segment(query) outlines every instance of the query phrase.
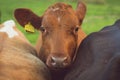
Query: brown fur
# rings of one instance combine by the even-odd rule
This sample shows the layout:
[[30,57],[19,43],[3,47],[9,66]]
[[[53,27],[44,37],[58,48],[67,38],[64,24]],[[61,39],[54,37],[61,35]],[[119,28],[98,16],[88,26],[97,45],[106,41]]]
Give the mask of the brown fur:
[[[63,69],[71,65],[72,62],[74,61],[75,55],[77,48],[81,42],[86,36],[86,35],[82,29],[81,30],[81,25],[85,16],[86,11],[86,7],[84,3],[80,2],[79,2],[77,6],[77,9],[75,10],[72,9],[72,6],[64,3],[57,3],[49,7],[42,16],[38,17],[35,13],[34,14],[31,10],[22,8],[23,9],[16,9],[15,12],[15,17],[20,24],[24,27],[25,25],[26,24],[30,22],[34,27],[35,28],[41,31],[41,33],[38,39],[36,46],[37,51],[40,59],[46,63],[50,70],[51,69],[55,70],[57,66],[58,69]],[[55,58],[56,62],[57,61],[64,59],[63,61],[63,62],[60,64],[65,63],[65,65],[59,65],[55,66],[51,64],[53,63],[54,65],[54,60],[51,59],[54,58]],[[79,29],[79,30],[76,29],[80,28]],[[63,58],[67,58],[65,59]]]
[[12,80],[50,80],[50,77],[49,72],[47,68],[36,56],[36,51],[31,45],[21,32],[16,28],[15,30],[19,33],[19,35],[12,38],[9,38],[5,33],[1,32],[0,33],[0,46],[2,43],[2,49],[0,53],[0,80],[9,80],[7,79]]

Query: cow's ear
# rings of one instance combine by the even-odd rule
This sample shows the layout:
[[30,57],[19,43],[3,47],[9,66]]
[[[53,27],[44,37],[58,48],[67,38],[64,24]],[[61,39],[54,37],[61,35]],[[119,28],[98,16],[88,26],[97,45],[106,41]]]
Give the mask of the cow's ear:
[[26,24],[31,23],[31,26],[32,24],[34,28],[39,29],[41,25],[42,19],[43,18],[38,16],[30,10],[29,9],[19,8],[20,9],[16,9],[14,13],[14,15],[16,19],[21,26],[25,27]]
[[80,25],[81,25],[86,13],[86,5],[82,2],[78,2],[77,8],[76,11],[77,16],[79,20]]

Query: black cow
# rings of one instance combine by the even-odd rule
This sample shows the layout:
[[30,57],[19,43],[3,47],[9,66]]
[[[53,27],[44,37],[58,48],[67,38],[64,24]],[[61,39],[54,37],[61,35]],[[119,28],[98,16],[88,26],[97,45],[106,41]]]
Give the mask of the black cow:
[[100,32],[95,32],[91,34],[83,40],[78,50],[75,61],[71,67],[71,69],[69,73],[66,76],[64,80],[120,80],[120,20],[117,20],[114,25],[110,26],[108,26],[99,31]]

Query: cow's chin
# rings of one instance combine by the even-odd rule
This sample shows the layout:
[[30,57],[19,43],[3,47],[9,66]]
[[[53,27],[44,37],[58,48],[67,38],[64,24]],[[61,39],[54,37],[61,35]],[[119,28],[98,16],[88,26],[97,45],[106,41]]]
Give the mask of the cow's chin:
[[60,67],[54,67],[48,66],[49,69],[53,71],[61,71],[66,69],[70,67],[70,65],[66,65],[68,66]]

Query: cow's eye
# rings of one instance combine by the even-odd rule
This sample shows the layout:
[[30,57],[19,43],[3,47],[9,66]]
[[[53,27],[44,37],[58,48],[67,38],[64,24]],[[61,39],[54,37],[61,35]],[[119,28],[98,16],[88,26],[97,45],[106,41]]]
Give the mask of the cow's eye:
[[45,34],[46,30],[45,27],[40,27],[41,32],[44,32]]
[[76,27],[74,31],[77,32],[78,32],[79,28],[80,27]]

